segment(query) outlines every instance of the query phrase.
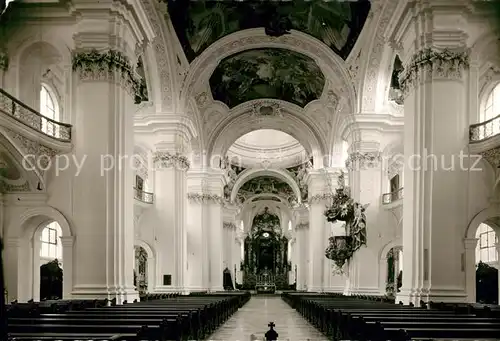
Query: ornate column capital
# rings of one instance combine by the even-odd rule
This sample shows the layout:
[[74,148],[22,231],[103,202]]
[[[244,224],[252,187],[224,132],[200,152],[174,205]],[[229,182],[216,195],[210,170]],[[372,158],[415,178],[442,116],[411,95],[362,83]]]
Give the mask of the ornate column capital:
[[357,151],[350,153],[346,162],[346,168],[350,171],[354,171],[370,169],[374,169],[379,167],[382,160],[381,153],[378,151],[372,151],[364,152]]
[[211,204],[215,203],[216,204],[223,205],[224,201],[224,199],[220,196],[215,194],[199,193],[188,193],[187,196],[189,201],[202,204]]
[[297,230],[301,230],[308,229],[309,227],[309,223],[307,222],[305,223],[300,223],[295,226],[296,231]]
[[112,49],[101,52],[93,49],[91,50],[78,50],[73,52],[72,61],[72,69],[78,76],[80,81],[105,81],[115,83],[123,88],[133,97],[136,104],[149,100],[144,97],[143,91],[145,84],[145,80],[138,74],[127,56],[120,51]]
[[232,222],[223,222],[223,228],[225,229],[232,230],[236,230],[236,225]]
[[469,68],[469,56],[470,50],[465,48],[447,49],[425,48],[414,54],[409,63],[405,66],[403,71],[400,76],[399,81],[404,95],[406,96],[412,89],[426,81],[437,79],[462,80],[464,72]]
[[173,168],[185,171],[189,169],[190,163],[187,157],[179,153],[172,154],[167,151],[158,151],[153,154],[153,162],[155,166],[155,169],[162,169]]
[[475,250],[475,249],[477,246],[478,238],[466,238],[462,241],[464,241],[464,248],[467,250]]

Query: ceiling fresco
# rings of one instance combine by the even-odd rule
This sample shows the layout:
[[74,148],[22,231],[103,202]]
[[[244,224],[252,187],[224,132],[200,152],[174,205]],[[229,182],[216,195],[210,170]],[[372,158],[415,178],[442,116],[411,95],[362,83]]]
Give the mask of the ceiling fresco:
[[278,195],[286,199],[289,203],[293,203],[297,201],[296,195],[290,186],[285,182],[278,179],[274,177],[264,176],[259,176],[248,181],[242,186],[240,188],[238,192],[238,196],[242,202],[251,196],[258,194],[273,194]]
[[325,78],[315,61],[308,57],[290,50],[269,48],[248,50],[228,57],[221,61],[213,73],[209,81],[213,98],[225,103],[230,108],[247,101],[262,98],[280,99],[293,103],[302,107],[321,96],[325,83]]
[[287,33],[291,28],[311,35],[322,41],[345,60],[353,47],[366,20],[370,7],[369,0],[349,1],[302,0],[280,1],[227,1],[203,0],[194,1],[164,0],[168,5],[168,13],[188,60],[191,61],[217,40],[229,34],[246,29],[264,27],[268,35],[277,36]]

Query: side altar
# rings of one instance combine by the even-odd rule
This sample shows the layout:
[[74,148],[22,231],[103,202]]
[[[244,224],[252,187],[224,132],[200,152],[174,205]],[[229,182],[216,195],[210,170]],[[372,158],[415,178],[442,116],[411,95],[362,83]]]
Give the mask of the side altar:
[[273,293],[277,290],[287,290],[290,288],[289,281],[289,274],[291,270],[291,264],[288,260],[288,248],[289,240],[282,232],[280,221],[277,215],[270,213],[266,206],[263,213],[256,215],[253,221],[252,229],[245,239],[244,248],[244,258],[241,268],[243,272],[243,288],[247,290],[254,290],[258,293]]

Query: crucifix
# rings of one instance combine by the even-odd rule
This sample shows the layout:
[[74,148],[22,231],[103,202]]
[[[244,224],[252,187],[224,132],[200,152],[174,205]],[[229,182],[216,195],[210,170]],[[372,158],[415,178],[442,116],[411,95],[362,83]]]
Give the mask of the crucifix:
[[279,334],[273,329],[275,326],[274,322],[270,321],[272,322],[269,322],[268,327],[270,327],[269,331],[267,331],[265,335],[266,341],[277,341],[278,337]]

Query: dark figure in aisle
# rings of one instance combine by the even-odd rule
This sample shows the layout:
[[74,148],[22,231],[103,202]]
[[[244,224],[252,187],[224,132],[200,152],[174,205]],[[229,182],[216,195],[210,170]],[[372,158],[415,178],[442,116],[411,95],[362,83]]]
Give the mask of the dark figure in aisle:
[[275,326],[276,325],[272,322],[271,322],[267,325],[270,327],[269,331],[267,331],[265,335],[266,341],[277,341],[278,337],[279,334],[273,329]]

